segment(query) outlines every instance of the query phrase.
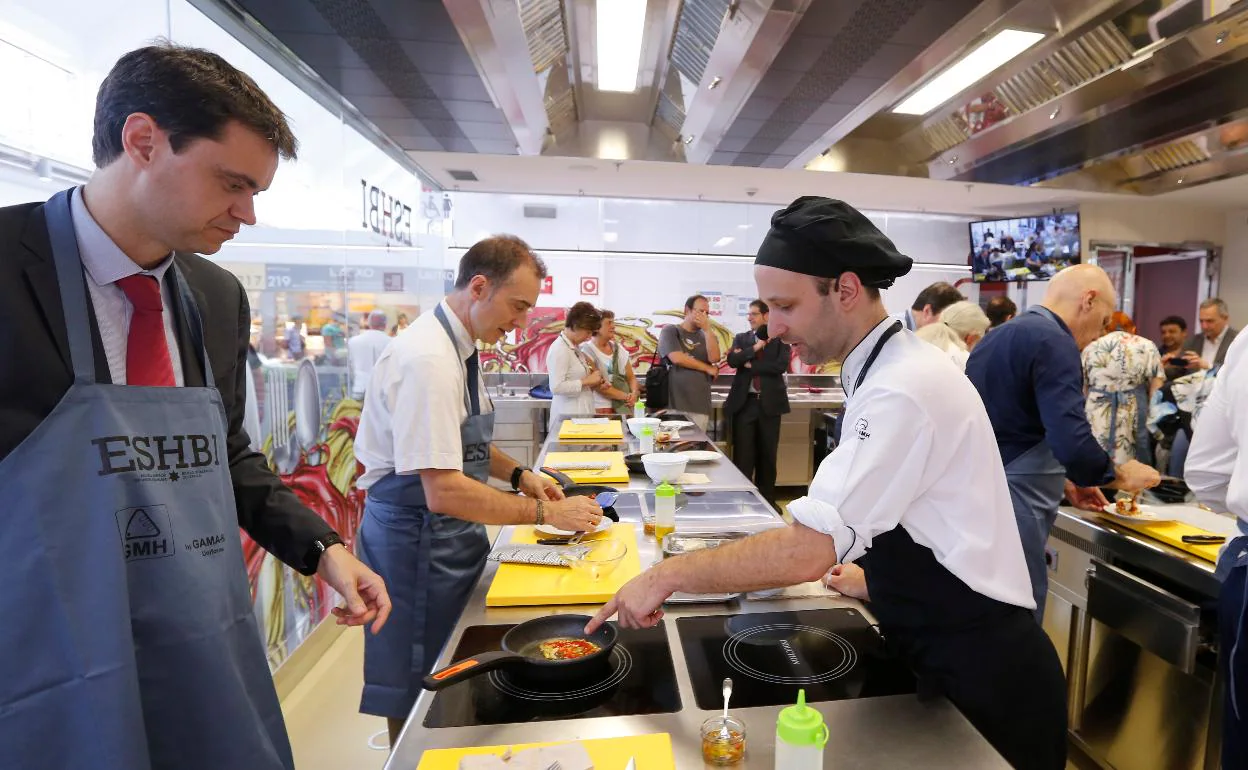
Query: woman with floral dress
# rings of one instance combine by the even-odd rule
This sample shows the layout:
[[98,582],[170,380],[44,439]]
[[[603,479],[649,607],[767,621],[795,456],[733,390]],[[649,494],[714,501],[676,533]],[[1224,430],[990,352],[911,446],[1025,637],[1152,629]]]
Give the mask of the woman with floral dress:
[[1151,449],[1145,424],[1152,393],[1165,381],[1159,351],[1153,342],[1135,334],[1136,328],[1130,317],[1120,311],[1114,313],[1104,335],[1084,349],[1082,356],[1085,382],[1086,412],[1094,435],[1099,443],[1112,457],[1116,466],[1135,459],[1151,465]]

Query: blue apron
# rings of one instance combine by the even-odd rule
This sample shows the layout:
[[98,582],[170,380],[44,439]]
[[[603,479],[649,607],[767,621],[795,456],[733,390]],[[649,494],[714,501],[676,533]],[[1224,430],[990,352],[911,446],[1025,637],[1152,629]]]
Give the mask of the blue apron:
[[[431,672],[483,569],[490,548],[484,525],[429,511],[419,474],[401,475],[391,472],[369,488],[357,544],[358,556],[385,580],[392,603],[392,614],[379,635],[365,634],[365,680],[360,711],[395,719],[406,719],[422,689],[421,679]],[[479,399],[479,365],[476,351],[467,360],[465,403],[468,415],[460,426],[464,474],[480,482],[488,482],[494,413],[481,414]],[[454,345],[455,338],[440,304],[433,312]]]
[[1046,441],[1041,441],[1008,463],[1004,469],[1036,604],[1035,618],[1042,622],[1048,581],[1045,559],[1045,548],[1064,492],[1065,468],[1057,461]]
[[5,591],[0,593],[0,616],[9,620],[0,657],[0,743],[5,767],[113,770],[217,770],[225,768],[288,770],[295,767],[250,600],[229,469],[225,413],[202,341],[202,325],[188,287],[175,265],[173,277],[182,311],[203,364],[207,387],[146,387],[97,384],[83,269],[71,220],[68,192],[59,193],[44,205],[65,318],[74,382],[53,411],[0,465],[0,495],[7,511],[0,535]]
[[1149,398],[1147,384],[1134,389],[1125,391],[1113,391],[1097,388],[1089,388],[1089,393],[1095,395],[1098,400],[1108,401],[1110,408],[1110,427],[1107,454],[1114,457],[1117,434],[1117,419],[1119,408],[1124,407],[1134,398],[1136,412],[1134,450],[1134,458],[1145,464],[1151,465],[1153,461],[1147,424],[1147,416],[1149,404]]

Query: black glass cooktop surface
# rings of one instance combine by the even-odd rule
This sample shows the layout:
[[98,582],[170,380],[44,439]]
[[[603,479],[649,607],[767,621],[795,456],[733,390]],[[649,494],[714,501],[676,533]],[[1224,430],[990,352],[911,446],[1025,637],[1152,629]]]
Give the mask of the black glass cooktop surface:
[[[606,669],[592,672],[585,680],[540,689],[508,675],[507,670],[497,670],[480,675],[437,692],[423,722],[425,727],[435,728],[532,722],[597,717],[677,712],[682,707],[664,624],[655,628],[640,630],[619,629],[619,637]],[[502,637],[513,625],[470,626],[464,631],[453,657],[457,660],[501,648]]]
[[796,702],[798,689],[805,689],[807,702],[829,701],[910,693],[915,692],[915,681],[907,666],[885,654],[882,640],[866,619],[853,608],[677,618],[676,622],[698,708],[709,710],[722,708],[722,679],[733,679],[732,705],[739,708],[784,705]]

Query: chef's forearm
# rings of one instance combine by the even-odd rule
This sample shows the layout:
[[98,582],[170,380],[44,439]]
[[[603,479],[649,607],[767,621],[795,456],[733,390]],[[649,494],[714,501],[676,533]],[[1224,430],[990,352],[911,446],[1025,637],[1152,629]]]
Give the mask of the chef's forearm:
[[490,471],[490,475],[494,478],[510,483],[512,472],[520,465],[517,461],[495,445],[491,443],[490,448],[491,454]]
[[675,592],[704,593],[747,591],[788,586],[819,579],[838,560],[833,538],[798,523],[787,527],[774,529],[712,550],[706,550],[665,560],[659,566],[665,587]]
[[536,502],[530,498],[507,494],[466,476],[461,471],[445,470],[428,470],[420,472],[422,484],[426,490],[430,511],[468,521],[490,525],[511,525],[535,522]]

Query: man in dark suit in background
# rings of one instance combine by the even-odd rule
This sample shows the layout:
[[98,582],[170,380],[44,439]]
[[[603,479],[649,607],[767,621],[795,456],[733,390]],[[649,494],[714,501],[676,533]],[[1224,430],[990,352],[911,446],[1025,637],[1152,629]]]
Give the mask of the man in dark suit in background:
[[214,254],[245,225],[255,225],[254,197],[269,187],[281,157],[293,159],[297,143],[284,116],[253,80],[212,52],[165,44],[132,51],[118,61],[99,89],[94,120],[93,155],[97,168],[88,184],[41,202],[0,208],[0,366],[0,493],[6,507],[0,543],[24,552],[0,564],[0,578],[11,596],[0,603],[10,627],[0,658],[21,662],[32,675],[17,677],[11,664],[0,688],[0,741],[12,766],[210,770],[218,767],[293,768],[291,753],[252,610],[237,527],[304,575],[320,574],[347,602],[333,611],[341,625],[383,624],[391,606],[382,580],[353,556],[327,522],[300,503],[253,450],[243,427],[250,314],[246,293],[234,275],[196,254]]
[[1239,331],[1229,326],[1229,309],[1226,303],[1218,298],[1210,298],[1200,304],[1198,317],[1201,333],[1191,336],[1184,345],[1181,355],[1186,360],[1188,373],[1203,369],[1209,369],[1223,364],[1227,351]]
[[790,346],[767,335],[766,325],[769,308],[761,299],[751,302],[748,318],[752,331],[736,335],[726,361],[737,371],[723,409],[731,424],[733,461],[746,477],[752,479],[764,498],[774,505],[778,447],[782,415],[790,411],[784,374],[788,369],[791,356]]

